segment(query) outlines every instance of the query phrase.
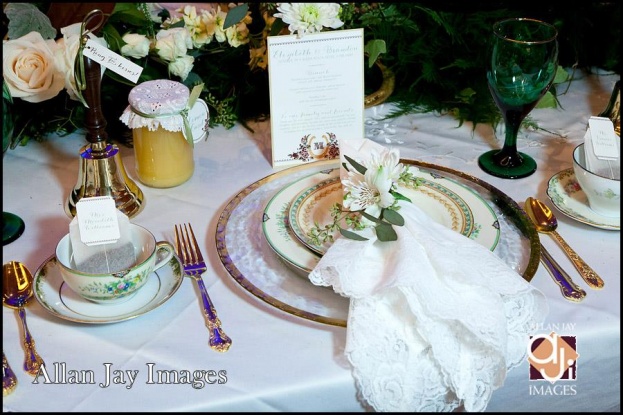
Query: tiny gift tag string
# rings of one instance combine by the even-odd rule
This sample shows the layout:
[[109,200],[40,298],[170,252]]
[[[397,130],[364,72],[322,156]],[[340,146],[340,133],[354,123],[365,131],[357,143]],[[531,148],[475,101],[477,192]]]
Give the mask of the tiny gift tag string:
[[[95,9],[86,15],[82,22],[80,32],[80,42],[74,65],[74,76],[76,87],[76,95],[86,108],[90,108],[82,94],[82,93],[87,87],[84,62],[84,48],[89,38],[89,34],[98,30],[102,25],[104,21],[104,14],[100,9]],[[99,17],[99,20],[92,29],[88,29],[87,26],[92,19]]]

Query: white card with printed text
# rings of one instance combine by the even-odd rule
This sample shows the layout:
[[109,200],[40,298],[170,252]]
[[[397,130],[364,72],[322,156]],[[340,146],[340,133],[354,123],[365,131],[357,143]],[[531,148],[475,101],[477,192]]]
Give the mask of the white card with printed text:
[[96,197],[86,197],[79,200],[76,204],[76,209],[81,241],[87,245],[90,246],[114,243],[120,238],[120,232],[117,214],[117,210],[114,199],[110,196],[98,196]]
[[617,143],[619,140],[615,133],[613,123],[609,118],[592,116],[589,119],[589,127],[591,134],[591,140],[594,153],[597,158],[605,160],[616,160],[619,156],[619,151]]
[[300,38],[296,35],[280,36],[269,36],[267,42],[270,98],[270,114],[273,167],[337,158],[339,154],[338,140],[364,138],[364,52],[363,29],[352,29],[306,34]]

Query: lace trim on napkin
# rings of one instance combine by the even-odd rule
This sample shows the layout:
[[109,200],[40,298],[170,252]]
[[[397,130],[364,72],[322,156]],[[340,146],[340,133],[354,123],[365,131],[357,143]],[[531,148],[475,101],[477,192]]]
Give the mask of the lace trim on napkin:
[[405,226],[397,228],[399,241],[389,243],[372,240],[363,242],[339,237],[309,276],[314,285],[331,286],[338,294],[351,298],[347,327],[346,354],[353,367],[353,374],[362,396],[378,411],[450,411],[463,404],[467,411],[481,411],[485,409],[494,390],[502,386],[508,370],[520,364],[525,357],[530,330],[545,318],[548,309],[545,297],[490,251],[473,241],[432,221],[415,205],[404,203],[400,211],[405,218]]

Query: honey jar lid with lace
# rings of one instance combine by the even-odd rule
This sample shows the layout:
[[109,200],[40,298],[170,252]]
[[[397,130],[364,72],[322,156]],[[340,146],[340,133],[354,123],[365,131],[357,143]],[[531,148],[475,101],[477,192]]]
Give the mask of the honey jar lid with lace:
[[146,81],[138,85],[131,90],[128,97],[129,104],[119,119],[132,129],[147,127],[151,132],[161,128],[173,132],[182,132],[189,143],[194,144],[208,137],[209,113],[207,104],[199,96],[204,84],[196,85],[192,91],[182,83],[175,81],[163,79]]

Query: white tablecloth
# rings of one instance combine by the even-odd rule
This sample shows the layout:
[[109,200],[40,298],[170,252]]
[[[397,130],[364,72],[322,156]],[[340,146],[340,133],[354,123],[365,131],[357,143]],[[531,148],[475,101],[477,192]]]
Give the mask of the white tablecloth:
[[[231,198],[251,183],[274,172],[270,160],[270,125],[265,122],[252,124],[253,133],[240,126],[227,130],[221,127],[213,129],[207,142],[198,143],[195,150],[196,170],[189,182],[171,189],[152,189],[137,182],[145,194],[145,209],[131,221],[150,229],[158,239],[173,241],[174,223],[192,222],[210,269],[203,277],[233,346],[223,355],[210,349],[195,285],[188,278],[170,300],[157,309],[129,321],[104,325],[77,324],[50,315],[34,298],[27,308],[28,325],[48,369],[65,364],[66,370],[91,370],[96,374],[95,384],[44,384],[42,377],[37,384],[21,369],[24,353],[17,311],[3,307],[3,349],[19,381],[17,389],[3,400],[4,411],[366,411],[358,400],[352,374],[343,356],[346,329],[320,324],[281,312],[245,292],[231,277],[220,262],[215,243],[216,223],[222,210]],[[488,182],[522,204],[528,196],[540,198],[559,216],[559,233],[606,282],[602,291],[588,289],[553,238],[542,234],[540,241],[588,294],[582,304],[566,301],[542,264],[531,282],[547,295],[551,311],[542,332],[552,331],[577,338],[577,379],[551,384],[529,381],[527,362],[509,372],[504,387],[494,392],[487,411],[620,411],[620,232],[591,227],[564,216],[551,203],[545,193],[550,176],[571,166],[571,150],[583,140],[589,116],[598,114],[607,103],[618,75],[580,75],[560,97],[561,109],[536,109],[529,115],[545,130],[521,131],[517,147],[537,159],[538,171],[526,179],[506,180],[487,175],[476,165],[479,154],[503,144],[488,125],[461,125],[453,117],[418,113],[375,123],[390,107],[384,104],[366,110],[368,138],[399,147],[402,157],[423,161],[465,172]],[[26,230],[18,240],[3,247],[3,261],[23,261],[33,272],[51,255],[58,240],[67,233],[70,220],[64,211],[66,199],[77,179],[80,148],[87,142],[81,134],[11,149],[3,158],[3,210],[16,213],[25,220]],[[149,384],[148,365],[156,369],[180,371],[224,370],[228,381],[195,388],[189,384]],[[103,385],[106,366],[118,371],[138,370],[138,376],[130,388],[128,384]],[[136,181],[132,148],[121,147],[124,167]]]

